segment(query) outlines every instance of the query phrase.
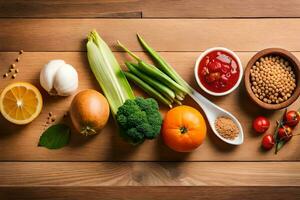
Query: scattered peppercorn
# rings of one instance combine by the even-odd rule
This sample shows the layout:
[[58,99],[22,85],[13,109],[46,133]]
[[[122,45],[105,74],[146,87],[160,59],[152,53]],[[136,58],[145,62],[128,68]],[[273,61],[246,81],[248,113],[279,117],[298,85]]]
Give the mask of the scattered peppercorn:
[[13,69],[17,66],[15,64],[11,64],[11,69]]
[[20,61],[20,57],[17,57],[16,61],[19,62]]
[[6,73],[3,75],[3,79],[4,78],[8,77],[8,73]]
[[15,69],[15,73],[18,73],[19,71],[19,69]]
[[19,54],[23,54],[24,52],[25,51],[21,50],[20,49]]
[[16,78],[17,74],[13,74],[12,77],[14,80]]
[[288,61],[281,57],[277,56],[267,56],[259,59],[255,64],[250,70],[251,89],[257,98],[266,103],[271,104],[277,104],[285,101],[291,97],[293,92],[296,87],[296,77],[292,67]]

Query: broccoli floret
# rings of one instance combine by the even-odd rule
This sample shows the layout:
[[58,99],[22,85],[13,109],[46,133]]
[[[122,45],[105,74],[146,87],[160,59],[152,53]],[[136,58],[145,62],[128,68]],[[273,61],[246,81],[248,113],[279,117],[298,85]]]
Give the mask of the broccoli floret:
[[122,115],[127,116],[131,115],[132,113],[139,112],[140,110],[139,106],[133,101],[129,100],[126,100],[124,104],[120,107],[118,109],[118,113],[119,111]]
[[136,97],[138,98],[126,100],[124,104],[119,108],[117,112],[116,119],[118,123],[121,130],[122,134],[130,143],[137,144],[142,143],[146,139],[154,139],[159,135],[162,123],[162,119],[157,102],[151,98],[145,99],[141,97]]
[[135,127],[139,125],[140,124],[141,124],[147,123],[147,117],[146,112],[142,111],[138,111],[134,113],[133,113],[127,117],[127,125],[125,126],[134,127]]
[[158,103],[153,98],[149,98],[145,99],[141,97],[137,97],[135,101],[136,103],[140,108],[142,110],[146,112],[149,111],[158,110],[159,108]]
[[123,115],[125,114],[119,114],[121,115],[117,115],[116,118],[116,119],[121,127],[128,125],[127,124],[127,116]]
[[130,140],[131,143],[136,144],[142,143],[145,139],[143,135],[144,134],[140,134],[142,133],[140,132],[135,128],[131,128],[127,130],[126,133],[124,132],[129,140]]

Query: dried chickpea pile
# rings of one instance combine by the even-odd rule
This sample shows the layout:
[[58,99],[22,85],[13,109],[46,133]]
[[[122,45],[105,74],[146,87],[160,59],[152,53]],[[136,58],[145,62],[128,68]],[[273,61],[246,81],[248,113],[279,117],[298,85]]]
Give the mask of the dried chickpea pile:
[[250,74],[251,86],[252,90],[257,98],[266,103],[273,104],[277,104],[285,101],[290,98],[292,94],[296,87],[296,83],[295,74],[293,70],[293,66],[291,66],[289,62],[282,58],[278,56],[267,56],[259,59],[255,64],[250,70]]

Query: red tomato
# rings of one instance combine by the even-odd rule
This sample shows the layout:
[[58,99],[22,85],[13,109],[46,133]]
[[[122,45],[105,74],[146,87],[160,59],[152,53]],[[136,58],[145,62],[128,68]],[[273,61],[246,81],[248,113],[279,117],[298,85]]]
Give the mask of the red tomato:
[[284,126],[279,128],[278,131],[278,135],[279,139],[287,141],[291,139],[293,135],[292,134],[292,130],[289,126],[285,125]]
[[300,117],[300,116],[299,112],[295,111],[292,110],[292,111],[287,112],[285,115],[285,124],[287,124],[289,126],[295,126],[299,123]]
[[257,117],[255,120],[254,119],[252,126],[253,124],[253,129],[258,133],[262,133],[266,132],[270,125],[270,121],[266,118],[262,116]]
[[269,150],[272,149],[275,143],[275,141],[273,135],[269,134],[267,134],[263,137],[262,142],[262,146],[265,150]]

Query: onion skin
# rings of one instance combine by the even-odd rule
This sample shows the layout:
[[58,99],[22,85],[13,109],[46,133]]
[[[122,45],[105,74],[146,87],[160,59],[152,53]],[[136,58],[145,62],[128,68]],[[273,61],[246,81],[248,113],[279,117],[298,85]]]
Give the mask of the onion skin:
[[109,116],[109,105],[105,97],[100,93],[96,91],[91,89],[87,89],[80,92],[73,98],[70,109],[70,115],[72,123],[76,130],[80,133],[87,136],[97,134],[106,124],[108,120]]

